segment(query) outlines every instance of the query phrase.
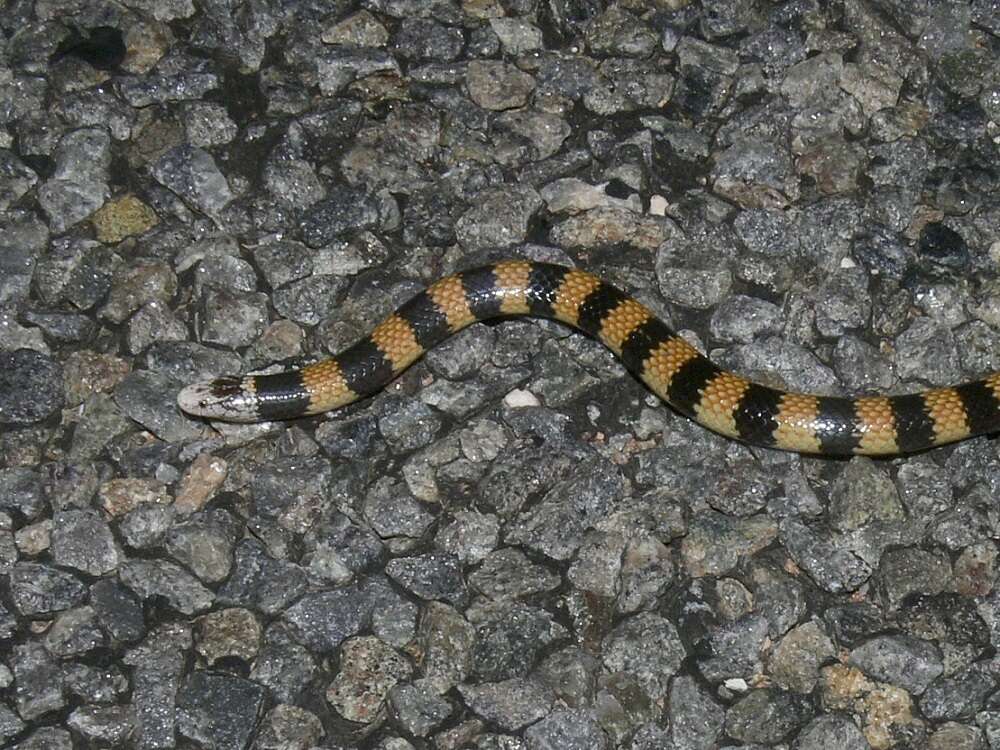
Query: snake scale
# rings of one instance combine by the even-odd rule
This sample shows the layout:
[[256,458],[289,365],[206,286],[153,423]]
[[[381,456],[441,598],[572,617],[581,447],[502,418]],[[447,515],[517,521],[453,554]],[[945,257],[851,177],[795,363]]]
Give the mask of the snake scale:
[[177,397],[180,408],[191,415],[232,422],[253,422],[313,415],[340,407],[377,392],[432,347],[471,323],[501,316],[534,316],[557,319],[599,339],[662,400],[707,428],[753,445],[824,455],[893,455],[913,452],[1000,430],[1000,372],[956,387],[938,388],[908,395],[843,398],[787,392],[762,385],[716,366],[639,302],[593,274],[573,268],[521,260],[508,260],[446,276],[402,305],[356,344],[331,358],[294,371],[268,375],[224,377],[185,387]]

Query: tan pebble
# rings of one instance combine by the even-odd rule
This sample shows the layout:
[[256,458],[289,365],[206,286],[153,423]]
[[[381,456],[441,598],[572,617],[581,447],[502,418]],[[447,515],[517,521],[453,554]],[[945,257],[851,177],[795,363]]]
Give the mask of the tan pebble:
[[207,453],[202,453],[194,460],[181,481],[174,504],[174,508],[181,513],[188,514],[201,510],[224,482],[228,469],[227,461]]

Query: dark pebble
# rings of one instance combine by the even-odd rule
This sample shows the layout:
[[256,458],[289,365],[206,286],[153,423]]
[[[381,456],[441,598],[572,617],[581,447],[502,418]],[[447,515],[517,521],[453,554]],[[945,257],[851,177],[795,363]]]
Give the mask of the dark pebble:
[[131,591],[113,578],[105,578],[95,583],[90,589],[90,603],[96,613],[98,623],[109,636],[116,640],[128,643],[137,641],[143,637],[146,631],[141,602]]
[[264,688],[251,681],[228,675],[199,671],[194,673],[180,691],[177,708],[177,724],[180,734],[205,747],[226,748],[243,748],[248,746],[263,706],[266,693]]
[[919,238],[919,249],[920,255],[939,265],[958,269],[966,267],[969,262],[969,249],[964,239],[955,231],[941,223],[930,223],[925,226]]
[[84,585],[74,576],[47,565],[30,562],[20,562],[13,567],[9,579],[10,591],[15,605],[21,614],[27,616],[47,615],[65,610],[81,602],[86,592]]
[[33,350],[20,349],[12,352],[0,353],[0,424],[13,425],[31,424],[46,420],[63,406],[63,388],[62,369],[56,360]]

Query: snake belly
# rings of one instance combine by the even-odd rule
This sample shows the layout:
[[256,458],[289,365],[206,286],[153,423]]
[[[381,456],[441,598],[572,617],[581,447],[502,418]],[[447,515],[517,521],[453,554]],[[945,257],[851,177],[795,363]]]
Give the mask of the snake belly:
[[788,392],[768,387],[718,367],[636,300],[593,274],[574,268],[522,260],[508,260],[443,277],[390,314],[370,334],[336,356],[298,370],[269,375],[224,377],[184,388],[177,397],[180,408],[189,414],[222,421],[251,422],[293,418],[326,412],[378,392],[429,349],[474,322],[505,316],[532,316],[556,319],[594,336],[615,353],[627,368],[674,409],[717,433],[757,446],[824,455],[891,455],[909,453],[1000,430],[1000,372],[959,386],[932,389],[908,395],[843,398]]

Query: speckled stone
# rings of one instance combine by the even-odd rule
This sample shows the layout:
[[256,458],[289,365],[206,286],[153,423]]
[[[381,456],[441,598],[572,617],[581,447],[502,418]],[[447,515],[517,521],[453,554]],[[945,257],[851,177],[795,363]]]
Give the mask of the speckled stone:
[[[182,687],[178,697],[177,722],[180,733],[192,741],[218,746],[243,746],[249,742],[262,709],[265,697],[263,688],[253,682],[229,675],[195,671]],[[226,717],[209,722],[206,717]]]
[[57,361],[43,354],[26,349],[20,349],[13,352],[0,353],[0,424],[19,425],[42,422],[54,414],[63,405],[62,370]]
[[327,690],[326,699],[341,716],[350,721],[366,724],[370,724],[378,718],[389,691],[396,683],[408,678],[412,672],[412,666],[405,657],[376,638],[370,637],[360,637],[346,641],[341,649],[340,668]]
[[[217,3],[166,0],[77,8],[71,30],[60,2],[15,3],[0,69],[0,576],[10,583],[0,601],[0,744],[23,750],[82,747],[436,750],[709,750],[715,747],[976,750],[1000,743],[995,656],[1000,620],[994,499],[1000,492],[1000,454],[988,436],[892,461],[833,461],[749,447],[710,433],[662,404],[603,345],[561,324],[516,316],[468,326],[372,396],[331,414],[259,425],[231,425],[186,417],[174,402],[180,386],[229,374],[285,371],[341,353],[401,303],[443,276],[511,256],[578,266],[631,293],[719,365],[770,384],[827,395],[897,393],[979,377],[1000,364],[1000,192],[993,176],[1000,109],[993,39],[1000,29],[997,3],[621,2],[498,0],[368,0],[358,3]],[[430,309],[413,311],[420,336],[449,324]]]
[[134,195],[128,195],[105,203],[91,218],[95,228],[97,239],[105,244],[115,244],[129,237],[139,235],[150,229],[158,223],[158,218],[153,210]]

